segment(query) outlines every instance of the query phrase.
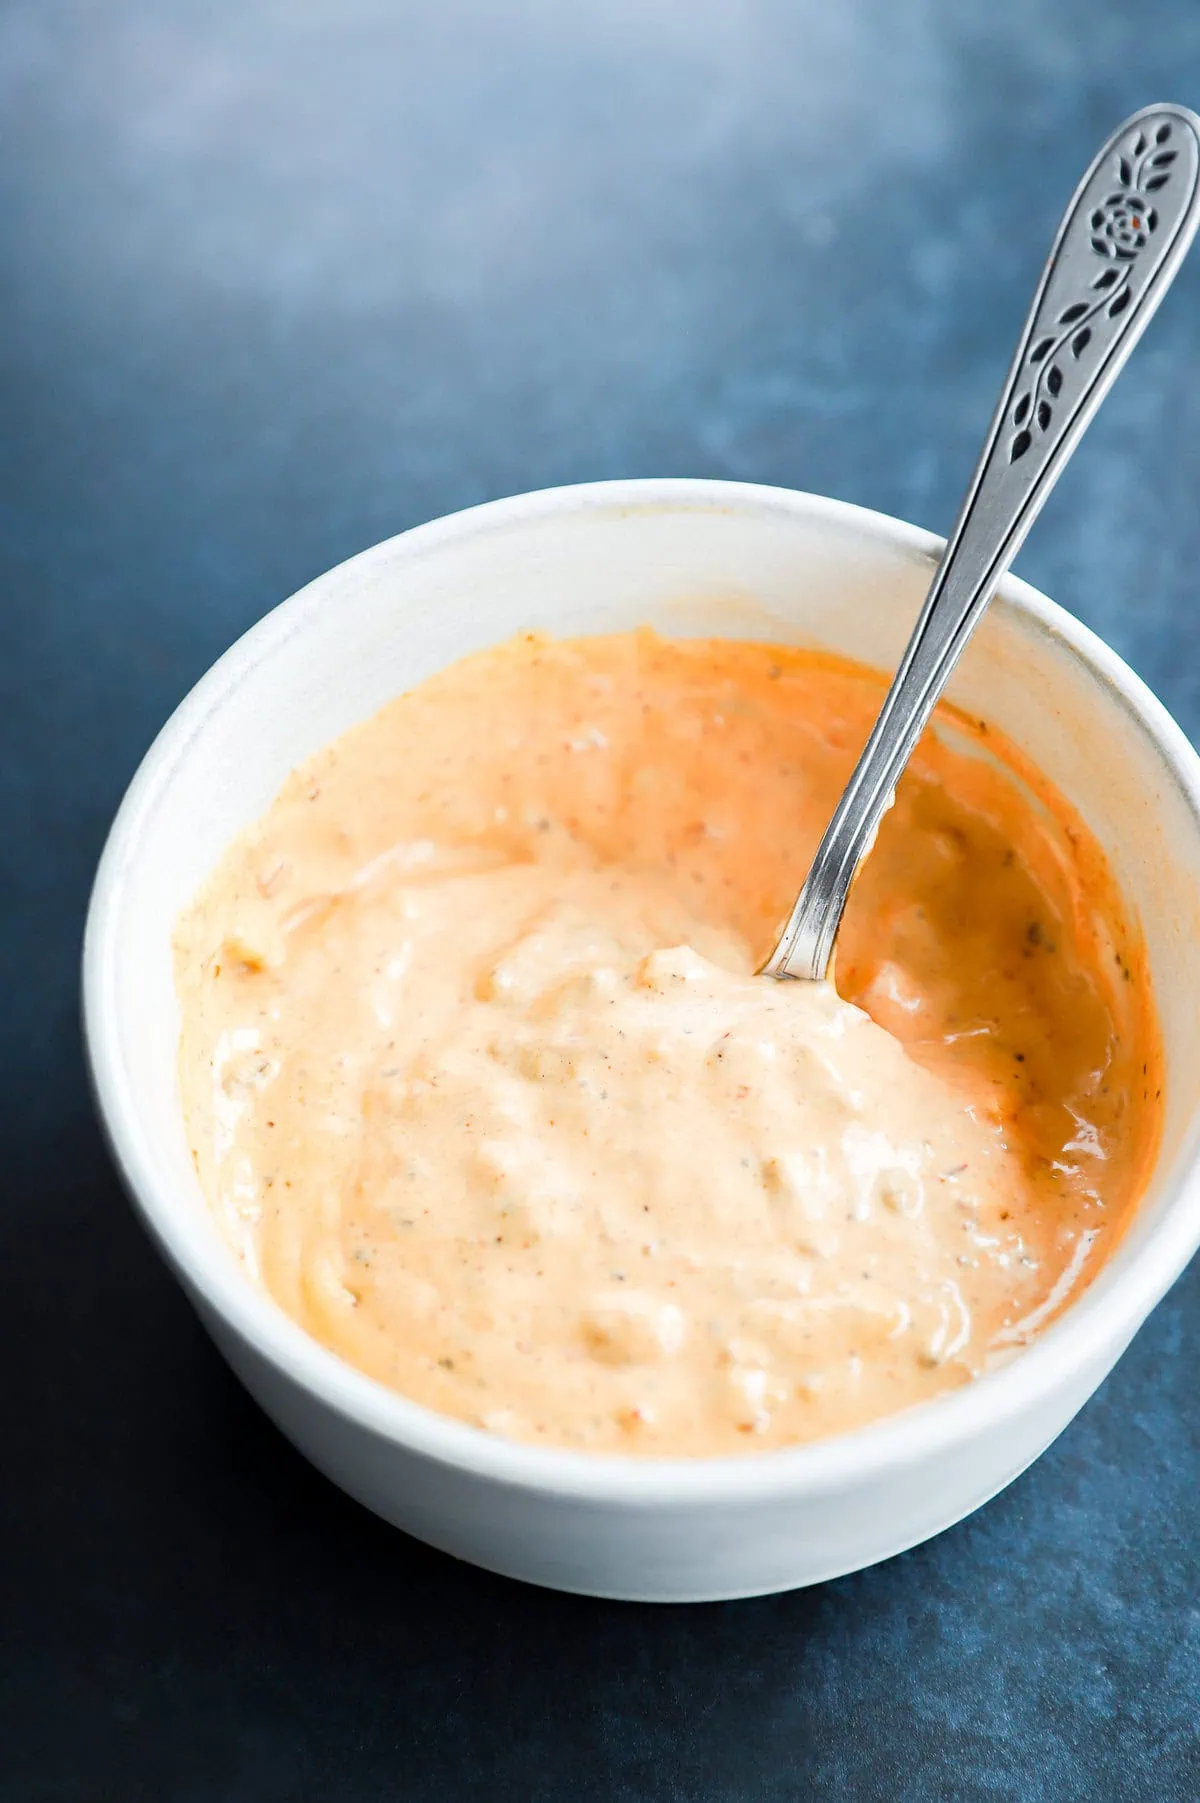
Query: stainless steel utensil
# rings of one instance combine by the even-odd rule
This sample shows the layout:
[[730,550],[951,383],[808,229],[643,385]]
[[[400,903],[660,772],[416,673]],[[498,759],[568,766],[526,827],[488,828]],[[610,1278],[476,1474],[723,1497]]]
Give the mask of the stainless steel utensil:
[[795,908],[762,974],[824,980],[853,878],[893,797],[895,786],[978,620],[1091,419],[1172,281],[1200,223],[1200,117],[1184,107],[1151,105],[1128,119],[1101,148],[1072,197],[1051,248],[973,477],[914,630],[872,732],[816,853]]

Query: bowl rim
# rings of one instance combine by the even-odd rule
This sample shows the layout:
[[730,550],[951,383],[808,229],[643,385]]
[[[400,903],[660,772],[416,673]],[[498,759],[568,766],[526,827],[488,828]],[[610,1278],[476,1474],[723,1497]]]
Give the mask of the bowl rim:
[[[253,625],[210,667],[171,715],[143,757],[114,819],[95,876],[84,937],[82,998],[84,1035],[94,1099],[114,1160],[144,1224],[185,1287],[257,1356],[334,1413],[416,1456],[502,1486],[611,1505],[664,1506],[819,1496],[886,1477],[1000,1427],[1101,1365],[1106,1370],[1200,1244],[1200,1121],[1194,1123],[1173,1170],[1155,1229],[1131,1249],[1128,1235],[1092,1283],[1051,1326],[1008,1364],[956,1390],[846,1433],[795,1446],[707,1459],[583,1452],[511,1441],[425,1407],[358,1371],[316,1340],[251,1281],[199,1210],[181,1207],[141,1121],[119,1034],[116,949],[121,911],[135,875],[141,833],[206,721],[307,619],[388,564],[397,568],[476,535],[578,512],[656,510],[761,512],[818,521],[932,563],[945,541],[916,526],[847,502],[778,487],[700,478],[639,478],[561,486],[512,496],[446,515],[380,542],[320,575]],[[1200,837],[1200,756],[1152,691],[1098,635],[1031,586],[1009,574],[998,589],[997,602],[1082,662],[1152,742]]]

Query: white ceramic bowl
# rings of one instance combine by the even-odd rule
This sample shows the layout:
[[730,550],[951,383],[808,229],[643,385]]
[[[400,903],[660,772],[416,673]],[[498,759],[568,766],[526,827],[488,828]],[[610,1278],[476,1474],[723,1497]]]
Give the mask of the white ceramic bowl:
[[1105,847],[1145,932],[1162,1018],[1168,1080],[1162,1153],[1137,1221],[1095,1283],[1016,1362],[971,1386],[874,1426],[821,1444],[718,1461],[639,1460],[539,1449],[495,1438],[390,1393],[318,1345],[251,1283],[216,1231],[187,1153],[176,1081],[178,1018],[169,945],[175,916],[234,835],[266,808],[291,768],[337,734],[450,660],[527,627],[574,635],[652,624],[669,634],[722,634],[818,643],[886,667],[895,661],[927,584],[939,541],[909,526],[829,500],[769,488],[677,480],[600,484],[536,493],[466,511],[387,541],[316,580],[245,635],[192,691],[151,748],[118,814],[96,880],[85,945],[85,1024],[96,1092],[116,1157],[142,1216],[229,1363],[287,1436],[338,1484],[377,1513],[430,1543],[500,1572],[568,1590],[632,1599],[722,1599],[805,1585],[878,1561],[937,1532],[983,1503],[1041,1452],[1089,1397],[1200,1242],[1200,1198],[1193,1127],[1200,1072],[1200,759],[1152,694],[1101,641],[1025,584],[1009,579],[965,658],[951,695],[1010,734],[1077,806]]

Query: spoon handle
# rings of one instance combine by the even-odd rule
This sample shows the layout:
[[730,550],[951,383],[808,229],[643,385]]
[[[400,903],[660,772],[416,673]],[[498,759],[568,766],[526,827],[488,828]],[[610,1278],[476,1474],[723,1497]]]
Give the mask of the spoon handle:
[[1133,115],[1103,145],[1074,194],[1053,242],[979,459],[919,618],[875,725],[817,851],[797,904],[763,973],[821,980],[825,978],[851,883],[893,797],[895,786],[967,640],[1080,438],[1173,279],[1200,222],[1200,119],[1186,108],[1156,104]]

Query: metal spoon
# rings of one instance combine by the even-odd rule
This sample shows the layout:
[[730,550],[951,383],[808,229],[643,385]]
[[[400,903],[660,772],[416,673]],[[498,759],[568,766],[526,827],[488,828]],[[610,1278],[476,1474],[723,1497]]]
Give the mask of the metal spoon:
[[981,455],[919,618],[870,736],[821,842],[793,912],[762,973],[779,978],[825,979],[852,881],[893,798],[895,787],[971,633],[1084,431],[1165,293],[1200,223],[1200,117],[1184,107],[1156,104],[1133,115],[1103,145],[1070,201],[1046,262]]

